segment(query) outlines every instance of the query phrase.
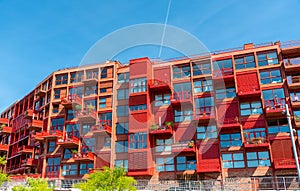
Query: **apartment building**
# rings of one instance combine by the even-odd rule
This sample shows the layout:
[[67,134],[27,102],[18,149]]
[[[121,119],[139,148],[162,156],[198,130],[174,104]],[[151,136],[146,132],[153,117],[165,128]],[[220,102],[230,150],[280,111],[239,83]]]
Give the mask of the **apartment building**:
[[[54,72],[37,85],[35,89],[1,113],[0,124],[0,154],[7,156],[7,164],[2,168],[15,178],[38,177],[53,179],[67,179],[84,178],[88,174],[105,166],[121,166],[126,168],[128,175],[140,179],[157,179],[161,180],[186,179],[200,180],[207,179],[220,179],[230,177],[253,177],[297,175],[296,165],[292,150],[291,136],[295,137],[297,147],[299,147],[298,135],[300,126],[300,41],[278,42],[255,45],[250,42],[242,47],[213,52],[209,54],[159,62],[146,58],[131,59],[129,64],[123,65],[117,61],[109,61],[105,63],[62,69]],[[290,134],[286,113],[286,103],[291,114],[294,135]]]

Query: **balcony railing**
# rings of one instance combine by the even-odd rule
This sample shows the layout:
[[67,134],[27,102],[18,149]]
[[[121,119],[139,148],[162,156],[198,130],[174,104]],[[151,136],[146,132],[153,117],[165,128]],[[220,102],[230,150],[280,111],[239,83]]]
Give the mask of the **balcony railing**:
[[0,118],[0,126],[1,124],[8,125],[9,120],[6,118]]
[[32,119],[33,118],[34,110],[33,109],[29,109],[25,111],[24,114],[23,113],[25,119]]
[[277,169],[285,169],[296,168],[296,164],[295,160],[291,158],[289,159],[281,158],[276,159],[272,160],[274,161],[274,168]]
[[174,92],[172,96],[171,97],[171,102],[172,104],[185,103],[191,103],[191,91],[183,91],[181,92]]
[[176,143],[172,145],[172,151],[173,153],[184,152],[193,152],[197,151],[195,149],[195,144],[193,140],[189,141],[183,141]]
[[294,58],[292,59],[286,59],[284,60],[286,67],[299,66],[300,66],[300,58]]
[[41,89],[37,89],[36,94],[37,96],[42,97],[46,95],[46,90]]
[[79,137],[75,136],[74,137],[74,132],[65,132],[63,138],[58,138],[57,140],[57,144],[60,145],[78,145],[79,143]]
[[264,101],[265,107],[265,112],[267,117],[273,116],[271,117],[280,116],[286,114],[282,111],[285,110],[285,99],[283,98],[276,98],[272,100],[266,100]]
[[169,81],[163,81],[155,79],[152,79],[148,81],[148,82],[150,89],[165,90],[169,90],[170,88]]
[[72,108],[73,104],[74,106],[79,105],[83,104],[82,103],[82,100],[78,95],[74,94],[71,94],[66,97],[62,97],[61,99],[61,103],[64,107],[68,108]]
[[28,127],[31,129],[42,129],[43,127],[43,121],[41,120],[32,119],[31,121],[27,123]]
[[44,133],[46,134],[42,136],[47,137],[62,137],[63,135],[63,129],[64,125],[59,125],[55,126],[51,126],[49,132],[50,133]]
[[288,76],[288,79],[287,77],[289,87],[291,88],[296,86],[297,88],[297,84],[299,87],[300,83],[300,76]]
[[213,77],[217,78],[222,77],[233,75],[233,69],[231,68],[221,68],[223,69],[219,69],[213,70]]
[[265,146],[269,146],[268,142],[265,136],[266,136],[266,131],[255,131],[251,132],[244,132],[244,139],[245,145],[243,146],[248,147]]
[[20,147],[19,146],[18,151],[19,153],[23,152],[24,153],[32,153],[33,151],[33,147],[32,146],[24,145]]
[[22,160],[21,163],[22,166],[37,166],[38,164],[38,160],[36,159],[31,158],[27,158],[27,159]]
[[0,143],[0,151],[8,151],[9,147],[9,145],[7,144]]
[[298,46],[300,46],[300,40],[293,40],[291,41],[281,42],[280,45],[281,48],[288,48]]
[[161,126],[157,125],[152,125],[150,128],[150,134],[154,135],[155,134],[173,134],[173,129],[171,125],[167,125],[169,126],[165,125]]
[[12,133],[12,127],[8,126],[2,126],[4,127],[0,127],[0,134],[8,134]]
[[84,76],[84,80],[82,82],[86,84],[96,84],[98,81],[98,74],[88,74]]
[[78,120],[87,121],[92,121],[97,119],[97,112],[95,110],[91,109],[85,109],[82,111],[78,111],[76,115],[77,115]]
[[195,120],[208,119],[209,119],[215,116],[214,109],[214,107],[212,106],[206,106],[208,107],[204,107],[198,108],[196,109]]
[[73,155],[74,160],[77,161],[94,161],[95,157],[95,155],[91,152],[87,152],[85,153],[78,153]]
[[228,118],[220,119],[218,121],[218,126],[226,128],[227,127],[232,128],[234,125],[234,127],[239,126],[240,122],[239,123],[239,118],[237,117],[230,117],[232,118]]
[[92,127],[92,131],[95,133],[107,133],[111,134],[112,131],[112,127],[108,125],[105,124],[101,125],[103,124]]

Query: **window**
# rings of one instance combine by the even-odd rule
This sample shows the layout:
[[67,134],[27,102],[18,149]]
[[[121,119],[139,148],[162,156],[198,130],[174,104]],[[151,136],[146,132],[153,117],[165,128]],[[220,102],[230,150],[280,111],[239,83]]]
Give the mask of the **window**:
[[54,99],[60,99],[60,91],[62,90],[58,89],[55,89],[54,92]]
[[73,157],[72,152],[71,150],[73,149],[65,148],[67,149],[64,149],[63,159],[69,159]]
[[112,112],[107,112],[103,113],[100,113],[99,116],[99,122],[101,125],[105,125],[112,126]]
[[120,89],[118,90],[117,91],[117,99],[119,100],[123,100],[127,99],[128,101],[129,97],[129,89]]
[[191,98],[191,92],[192,88],[191,87],[191,83],[189,82],[185,82],[187,83],[182,83],[174,84],[174,99],[179,100],[186,100]]
[[194,156],[177,156],[176,159],[177,164],[176,167],[177,171],[194,170],[196,170],[196,157]]
[[129,116],[128,115],[128,106],[126,105],[122,106],[117,106],[117,117]]
[[124,73],[118,74],[118,83],[130,82],[129,81],[129,72]]
[[82,98],[83,92],[83,87],[81,86],[79,87],[74,87],[69,89],[69,95],[76,95],[81,98]]
[[105,97],[101,97],[99,100],[99,108],[106,108],[106,98]]
[[83,145],[84,145],[86,150],[81,152],[85,153],[88,152],[88,151],[93,152],[95,151],[95,138],[83,138]]
[[265,107],[275,109],[273,108],[284,107],[285,105],[285,97],[284,90],[281,88],[277,89],[267,90],[262,91],[265,105]]
[[73,176],[77,175],[77,173],[78,165],[76,164],[69,164],[67,165],[63,165],[62,170],[62,176],[70,176],[74,175]]
[[116,160],[115,162],[115,166],[120,168],[124,168],[127,173],[128,169],[128,160]]
[[217,138],[218,136],[218,134],[217,129],[215,125],[210,125],[208,126],[197,126],[197,139],[202,139]]
[[107,68],[103,68],[101,71],[101,79],[107,78]]
[[164,158],[156,158],[156,171],[159,172],[170,171],[174,172],[174,158],[172,157],[168,157]]
[[197,116],[214,116],[214,98],[212,97],[206,97],[202,98],[197,98],[195,99],[196,113]]
[[50,134],[56,134],[56,131],[61,131],[61,132],[63,131],[64,123],[64,118],[53,118],[51,121]]
[[182,108],[178,109],[175,109],[174,112],[174,121],[176,122],[191,121],[193,117],[193,112],[191,108],[186,108],[188,109]]
[[146,92],[147,90],[147,82],[146,78],[138,78],[130,80],[130,93]]
[[86,86],[85,89],[84,95],[87,96],[97,94],[98,86],[96,85],[92,86]]
[[107,92],[107,88],[100,88],[100,93],[106,93]]
[[128,134],[128,122],[124,122],[126,123],[117,123],[116,128],[116,134]]
[[83,72],[74,72],[76,73],[71,73],[70,83],[77,83],[82,81],[83,77]]
[[188,65],[184,65],[186,66],[173,66],[173,78],[175,79],[179,78],[190,77],[190,66]]
[[249,101],[251,102],[246,102],[240,103],[240,106],[241,116],[247,116],[257,114],[261,114],[263,113],[261,103],[260,101]]
[[86,72],[86,79],[98,79],[98,70],[89,70],[87,71]]
[[136,105],[130,106],[130,111],[135,111],[146,110],[147,109],[147,105],[145,104],[139,104],[141,105]]
[[159,95],[155,95],[155,106],[166,106],[170,105],[170,94],[157,94]]
[[80,133],[79,132],[80,127],[79,124],[67,124],[66,127],[66,135],[65,139],[68,140],[72,140],[73,142],[73,137],[75,137],[79,138]]
[[237,70],[242,69],[251,68],[255,68],[255,63],[254,56],[252,55],[244,55],[246,56],[239,57],[235,57],[235,66]]
[[83,124],[82,127],[82,135],[84,135],[91,131],[93,124]]
[[280,75],[280,70],[278,69],[274,70],[262,71],[261,70],[260,75],[261,84],[265,84],[278,83],[282,82],[281,73]]
[[142,132],[138,133],[130,134],[130,149],[143,149],[147,148],[147,132]]
[[227,75],[231,75],[233,74],[232,63],[232,59],[228,59],[224,60],[214,61],[213,65],[214,67],[214,71],[213,73],[215,77],[218,77]]
[[270,120],[266,121],[268,122],[268,133],[271,134],[276,134],[280,132],[290,133],[289,128],[287,124],[287,119],[283,118],[285,119]]
[[83,163],[85,164],[80,164],[80,175],[83,175],[88,173],[89,171],[89,169],[93,169],[94,168],[94,164],[92,163]]
[[206,80],[200,80],[194,81],[194,92],[196,93],[205,92],[209,92],[213,90],[212,81],[211,79],[206,79],[208,80],[204,79]]
[[206,74],[211,74],[211,66],[210,61],[208,61],[204,63],[194,63],[193,66],[193,74],[194,76]]
[[59,105],[53,105],[52,113],[55,114],[59,112]]
[[172,149],[173,139],[171,138],[169,139],[156,139],[156,146],[155,151],[158,152],[170,152]]
[[97,103],[96,99],[92,99],[90,100],[84,100],[84,107],[87,108],[89,107],[87,106],[91,106],[91,109],[92,107],[95,112],[97,110],[96,103]]
[[116,153],[127,152],[128,152],[128,141],[117,141],[116,144]]
[[300,122],[300,110],[296,110],[292,111],[294,112],[294,118],[295,122]]
[[266,137],[266,129],[264,128],[254,128],[252,129],[247,129],[243,130],[245,140],[248,142],[249,140],[251,143],[252,139],[256,138],[260,138],[265,139]]
[[232,153],[228,154],[222,154],[223,168],[244,168],[245,166],[243,153]]
[[46,169],[46,177],[49,178],[57,178],[59,177],[60,167],[60,157],[56,157],[58,158],[48,158],[47,161],[46,166],[47,164]]
[[67,110],[67,120],[69,121],[75,118],[75,114],[74,110],[69,110],[71,109]]
[[105,137],[104,140],[104,146],[102,147],[107,148],[111,148],[111,137]]
[[248,152],[246,153],[247,159],[247,166],[250,167],[267,166],[271,166],[270,159],[268,151],[263,151],[265,152]]
[[264,53],[259,53],[257,54],[258,62],[258,66],[264,66],[278,64],[277,54],[274,50],[274,52]]
[[240,133],[233,133],[231,134],[221,134],[220,137],[220,142],[221,148],[227,148],[233,146],[242,146],[242,142],[241,135]]
[[48,144],[48,153],[53,152],[55,149],[56,145],[56,141],[49,141]]
[[236,92],[235,87],[226,87],[225,89],[221,88],[223,89],[216,89],[216,99],[219,99],[232,98],[236,97]]
[[67,84],[68,80],[68,74],[64,74],[62,75],[56,75],[56,85],[58,85]]
[[290,92],[290,97],[292,102],[299,102],[300,100],[300,92],[298,91],[299,92],[295,91],[294,92]]

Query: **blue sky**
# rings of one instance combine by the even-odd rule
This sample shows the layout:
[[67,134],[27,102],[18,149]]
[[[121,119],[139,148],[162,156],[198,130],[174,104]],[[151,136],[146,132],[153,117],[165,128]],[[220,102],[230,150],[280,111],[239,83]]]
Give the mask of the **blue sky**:
[[[41,1],[33,0],[0,0],[0,56],[1,60],[0,81],[0,112],[15,101],[31,91],[35,85],[55,70],[70,66],[77,66],[90,47],[100,39],[118,29],[135,24],[148,23],[164,23],[166,17],[169,0],[111,0],[107,1],[91,0],[86,1],[80,0],[45,0]],[[210,50],[216,50],[237,47],[249,42],[259,43],[279,40],[283,41],[300,39],[299,10],[300,0],[291,0],[287,1],[277,0],[268,1],[256,0],[247,1],[231,0],[224,1],[220,0],[172,0],[167,24],[178,27],[190,33],[199,39]],[[119,55],[118,59],[125,62],[132,58],[144,56],[156,57],[158,49],[147,48],[141,51],[130,50]],[[164,56],[172,55],[165,51]]]

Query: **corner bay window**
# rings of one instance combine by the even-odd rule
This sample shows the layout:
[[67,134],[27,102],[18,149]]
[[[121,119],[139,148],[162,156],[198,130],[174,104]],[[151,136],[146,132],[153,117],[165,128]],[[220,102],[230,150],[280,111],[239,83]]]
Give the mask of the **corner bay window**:
[[221,148],[227,148],[233,146],[242,146],[242,142],[241,135],[240,133],[234,133],[230,134],[220,134],[220,142]]
[[130,134],[130,149],[143,149],[147,148],[147,132],[142,132],[138,133]]
[[246,153],[247,161],[247,166],[250,167],[267,166],[271,166],[270,160],[269,153],[268,151],[263,151],[265,152],[248,152]]
[[176,167],[177,171],[194,170],[196,170],[196,157],[194,156],[177,156],[176,159],[177,164]]
[[244,160],[244,156],[243,153],[229,153],[227,154],[222,154],[222,160],[223,168],[244,168],[245,166]]
[[210,125],[208,126],[197,126],[197,139],[202,139],[217,138],[218,136],[218,134],[217,129],[215,125]]
[[173,173],[174,169],[174,158],[170,157],[165,157],[167,158],[156,158],[156,171],[159,172],[168,171],[172,171]]
[[244,102],[240,103],[240,106],[241,116],[247,116],[257,114],[261,114],[263,113],[261,103],[260,101],[251,101],[249,102]]

